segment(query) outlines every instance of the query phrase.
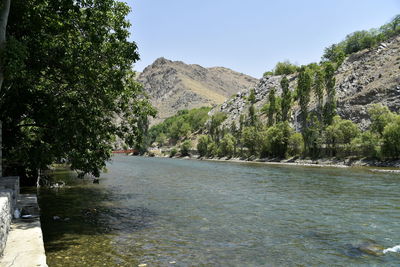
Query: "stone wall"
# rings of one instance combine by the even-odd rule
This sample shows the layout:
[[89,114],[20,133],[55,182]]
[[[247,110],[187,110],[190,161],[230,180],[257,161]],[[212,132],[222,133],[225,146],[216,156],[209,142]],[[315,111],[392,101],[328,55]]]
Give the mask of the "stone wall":
[[0,120],[0,177],[2,177],[2,172],[3,174],[2,169],[2,123]]
[[0,255],[2,255],[5,247],[8,235],[10,228],[12,217],[12,210],[11,205],[12,201],[12,194],[11,190],[3,190],[1,191],[0,192]]
[[10,229],[11,221],[13,216],[13,212],[17,204],[17,200],[19,197],[19,177],[0,177],[0,255],[2,255],[5,247],[8,235]]

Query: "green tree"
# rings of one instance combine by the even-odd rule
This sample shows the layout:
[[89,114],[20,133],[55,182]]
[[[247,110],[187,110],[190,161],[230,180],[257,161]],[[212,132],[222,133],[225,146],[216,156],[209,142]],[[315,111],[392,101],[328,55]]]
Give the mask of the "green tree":
[[261,151],[261,156],[267,156],[267,155],[275,157],[284,158],[286,157],[287,150],[289,138],[292,130],[289,126],[288,122],[280,122],[275,125],[268,128],[263,136],[263,140],[264,148],[262,152]]
[[302,136],[301,133],[294,133],[289,137],[288,142],[288,155],[291,156],[301,156],[304,151],[304,141]]
[[310,100],[311,85],[312,81],[311,76],[307,69],[303,67],[300,71],[298,78],[298,83],[297,88],[299,103],[301,111],[301,117],[302,129],[305,129],[307,125],[308,107]]
[[320,69],[316,71],[315,76],[313,87],[314,91],[317,101],[317,115],[320,121],[322,121],[323,111],[323,107],[324,87],[324,75],[323,73]]
[[327,127],[325,133],[326,142],[329,149],[330,155],[333,156],[342,155],[348,153],[348,149],[352,147],[350,146],[352,139],[356,138],[359,134],[359,130],[358,126],[349,120],[343,120],[338,116],[334,116],[332,124]]
[[289,89],[289,82],[286,76],[284,76],[281,81],[282,92],[281,101],[281,106],[282,120],[283,122],[288,121],[289,117],[290,110],[292,101],[292,97],[291,93]]
[[248,100],[250,103],[250,104],[254,104],[256,102],[255,89],[251,89],[250,92]]
[[207,148],[210,141],[208,136],[207,135],[203,135],[199,137],[199,140],[197,145],[197,149],[200,156],[203,157],[207,155]]
[[236,141],[234,136],[232,134],[228,133],[221,139],[220,148],[220,156],[232,157],[234,154]]
[[192,148],[192,144],[190,140],[186,140],[181,144],[180,148],[180,152],[182,156],[189,156],[189,153]]
[[249,127],[245,127],[243,128],[241,144],[248,149],[249,155],[256,155],[260,144],[259,137],[259,133],[255,126],[251,126]]
[[248,126],[256,126],[258,121],[258,118],[257,118],[255,106],[252,103],[249,107],[248,114],[248,118],[249,118],[248,122]]
[[362,133],[351,141],[351,144],[352,150],[355,156],[359,156],[371,158],[377,158],[380,156],[381,146],[381,140],[378,134],[374,133],[370,131],[367,131]]
[[270,88],[268,98],[269,103],[268,116],[268,125],[271,126],[275,123],[276,105],[276,89],[274,88]]
[[383,132],[383,141],[382,152],[383,156],[391,158],[399,159],[400,157],[400,115],[397,115],[392,122],[386,125]]
[[390,111],[388,107],[381,104],[373,104],[368,110],[369,115],[371,119],[371,123],[370,127],[372,132],[379,134],[381,136],[383,135],[384,129],[387,125],[395,119],[396,115]]
[[345,50],[346,54],[351,54],[355,52],[357,52],[363,49],[373,47],[376,43],[376,39],[371,32],[365,31],[357,31],[348,35],[346,38],[346,43]]
[[324,121],[326,125],[330,125],[332,123],[333,119],[333,118],[336,114],[336,96],[335,83],[336,81],[334,76],[335,74],[335,70],[332,63],[327,63],[325,67],[325,71],[324,75],[326,90],[327,96],[327,100],[324,107]]
[[283,62],[278,62],[275,67],[274,72],[275,75],[287,75],[292,74],[296,72],[298,68],[299,67],[294,64],[290,63],[291,62],[287,60]]
[[219,128],[222,123],[224,122],[227,117],[227,116],[225,113],[221,112],[216,112],[211,118],[211,120],[209,124],[209,132],[212,139],[217,143],[219,143],[220,135],[221,132]]
[[136,44],[128,41],[130,24],[126,19],[130,8],[124,3],[109,0],[77,1],[64,1],[52,0],[46,1],[32,0],[28,1],[14,0],[11,4],[10,14],[7,27],[8,42],[3,54],[4,70],[4,81],[0,93],[0,118],[3,122],[3,143],[5,163],[5,170],[8,175],[37,176],[39,170],[60,159],[67,159],[73,169],[99,176],[101,170],[111,155],[112,143],[117,134],[131,147],[140,146],[143,141],[142,135],[146,132],[147,116],[155,114],[140,85],[134,81],[131,69],[134,62],[139,59]]
[[216,143],[212,140],[210,140],[207,146],[207,156],[210,157],[217,156],[218,154],[218,147]]

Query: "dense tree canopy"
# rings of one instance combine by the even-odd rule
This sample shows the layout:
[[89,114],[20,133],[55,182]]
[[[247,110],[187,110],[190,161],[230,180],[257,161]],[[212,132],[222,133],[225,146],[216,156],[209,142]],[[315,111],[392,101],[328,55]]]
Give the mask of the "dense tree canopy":
[[5,167],[9,174],[25,172],[35,176],[38,170],[57,160],[67,160],[74,169],[97,176],[110,155],[113,141],[118,135],[130,146],[138,146],[146,127],[148,114],[153,116],[155,112],[150,106],[139,85],[133,79],[132,65],[138,58],[136,43],[128,41],[130,25],[126,18],[130,8],[122,2],[110,0],[12,0],[7,31],[8,40],[3,58],[5,69],[5,80],[0,92],[0,118],[3,122]]

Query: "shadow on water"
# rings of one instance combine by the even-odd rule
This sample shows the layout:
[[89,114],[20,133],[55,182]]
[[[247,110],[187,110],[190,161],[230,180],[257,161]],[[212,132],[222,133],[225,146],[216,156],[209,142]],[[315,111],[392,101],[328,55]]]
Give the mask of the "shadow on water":
[[96,185],[81,185],[57,189],[42,189],[39,194],[39,204],[41,208],[41,221],[46,252],[48,259],[49,266],[105,266],[132,266],[137,263],[136,259],[142,254],[140,247],[135,247],[128,253],[120,253],[115,239],[115,235],[124,235],[150,227],[152,219],[156,214],[148,209],[141,207],[135,207],[123,208],[115,206],[115,202],[110,201],[111,197],[109,192],[100,186]]

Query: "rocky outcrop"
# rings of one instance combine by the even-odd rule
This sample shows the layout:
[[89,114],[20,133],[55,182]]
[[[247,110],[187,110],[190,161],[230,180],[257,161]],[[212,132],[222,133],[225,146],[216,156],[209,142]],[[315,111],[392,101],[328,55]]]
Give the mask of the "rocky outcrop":
[[338,70],[336,77],[336,88],[338,96],[338,113],[344,118],[349,119],[359,124],[362,128],[366,128],[369,124],[367,110],[371,104],[380,103],[387,106],[393,111],[397,112],[400,111],[400,36],[386,43],[382,43],[379,47],[372,49],[361,51],[349,57],[341,66]]
[[221,104],[235,93],[255,86],[257,79],[241,73],[239,73],[223,67],[205,68],[198,65],[189,65],[179,61],[173,61],[163,58],[159,58],[151,65],[145,68],[143,72],[138,76],[138,81],[142,83],[152,103],[159,111],[156,119],[153,124],[175,114],[178,110],[195,108],[203,106],[213,106]]
[[[349,119],[359,124],[361,129],[366,129],[370,123],[367,111],[370,105],[380,103],[389,107],[393,111],[400,112],[400,36],[378,46],[378,47],[361,51],[352,55],[346,59],[336,73],[337,110],[339,115],[345,119]],[[233,122],[237,123],[241,114],[247,114],[249,105],[247,98],[251,91],[247,89],[236,94],[221,105],[213,109],[210,113],[211,115],[219,111],[227,113],[228,117],[224,124],[229,125]],[[281,76],[267,76],[260,79],[255,89],[256,102],[255,106],[259,111],[268,101],[268,94],[271,88],[277,88],[277,95],[280,95],[282,91],[280,84]],[[298,120],[300,111],[298,106],[294,106],[292,110],[292,123],[298,131],[300,126]],[[290,88],[292,91],[296,88],[297,80],[296,73],[287,77],[290,81]],[[311,95],[310,109],[314,109],[316,105],[315,97]],[[266,120],[265,116],[260,113],[261,120]]]

